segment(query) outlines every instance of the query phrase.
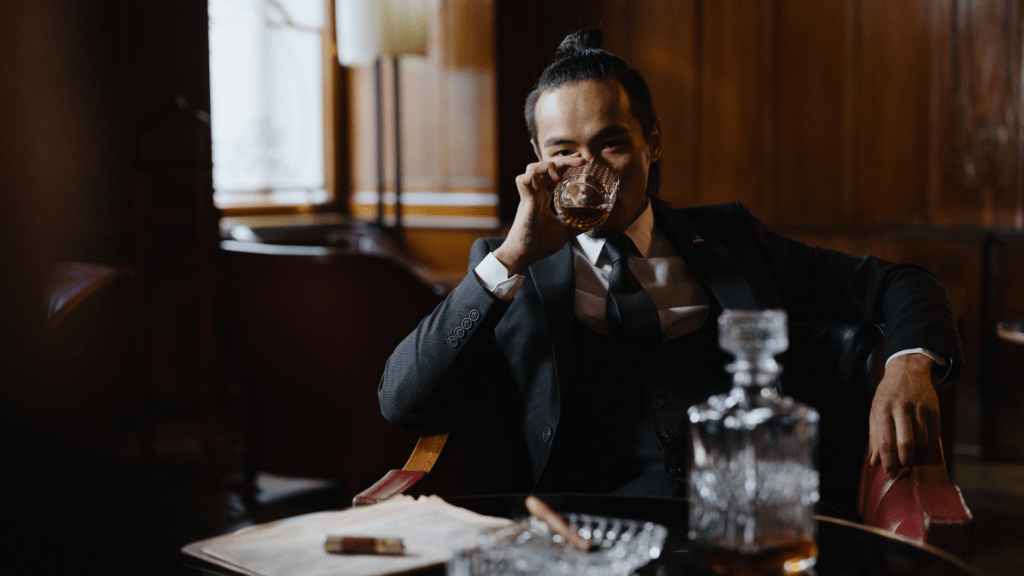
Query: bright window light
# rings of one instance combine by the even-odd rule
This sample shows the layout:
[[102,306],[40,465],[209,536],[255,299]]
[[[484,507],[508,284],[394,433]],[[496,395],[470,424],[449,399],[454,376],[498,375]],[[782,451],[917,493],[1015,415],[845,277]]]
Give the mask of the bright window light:
[[214,201],[220,207],[257,203],[312,203],[326,199],[325,187],[323,110],[325,85],[322,74],[324,6],[320,0],[208,0],[209,22]]

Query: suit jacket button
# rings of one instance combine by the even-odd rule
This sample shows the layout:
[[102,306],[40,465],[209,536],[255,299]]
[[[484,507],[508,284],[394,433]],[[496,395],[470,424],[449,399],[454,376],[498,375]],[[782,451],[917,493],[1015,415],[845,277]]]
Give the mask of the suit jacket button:
[[454,331],[454,335],[458,338],[463,338],[466,334],[465,330],[461,326],[457,326]]
[[543,429],[542,436],[542,440],[547,443],[550,439],[552,435],[552,431],[551,427],[548,426]]
[[658,410],[664,407],[664,402],[660,399],[654,399],[651,403],[651,407],[656,410]]
[[674,431],[670,428],[665,428],[661,430],[661,435],[665,438],[670,438],[674,435]]
[[447,344],[452,348],[456,348],[459,344],[459,339],[454,336],[450,336],[447,340]]
[[480,316],[479,310],[473,309],[469,311],[469,316],[468,314],[470,320],[475,322],[475,321],[479,320]]
[[677,465],[673,465],[669,467],[669,473],[674,476],[679,476],[682,472],[682,467]]
[[464,318],[462,321],[461,325],[464,329],[468,330],[472,328],[473,324],[473,321],[469,318]]

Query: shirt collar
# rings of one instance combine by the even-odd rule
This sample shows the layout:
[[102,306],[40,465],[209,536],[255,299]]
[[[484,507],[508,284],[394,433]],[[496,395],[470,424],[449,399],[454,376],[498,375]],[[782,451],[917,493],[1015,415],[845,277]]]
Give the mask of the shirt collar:
[[[646,207],[624,232],[632,241],[643,258],[647,258],[650,253],[653,241],[654,229],[654,219],[652,205],[648,200]],[[576,237],[578,245],[591,264],[596,264],[604,246],[605,238],[593,238],[584,233]]]

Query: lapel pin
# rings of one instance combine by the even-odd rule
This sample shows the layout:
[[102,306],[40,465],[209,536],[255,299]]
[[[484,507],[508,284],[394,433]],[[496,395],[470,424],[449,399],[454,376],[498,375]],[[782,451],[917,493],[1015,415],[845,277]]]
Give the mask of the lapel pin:
[[704,242],[703,238],[702,238],[698,235],[697,235],[692,242],[695,243],[697,243]]

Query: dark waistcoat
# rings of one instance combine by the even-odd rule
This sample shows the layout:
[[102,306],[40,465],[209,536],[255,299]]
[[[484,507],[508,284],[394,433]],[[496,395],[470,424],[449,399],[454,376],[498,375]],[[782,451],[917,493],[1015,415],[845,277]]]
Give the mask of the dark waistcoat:
[[713,301],[707,318],[700,328],[691,333],[649,349],[637,350],[594,331],[574,319],[570,356],[569,379],[563,397],[561,418],[552,440],[552,450],[535,491],[603,493],[660,496],[685,496],[689,443],[687,409],[711,395],[727,391],[731,381],[723,369],[730,357],[720,351],[717,342],[717,318],[721,310]]

